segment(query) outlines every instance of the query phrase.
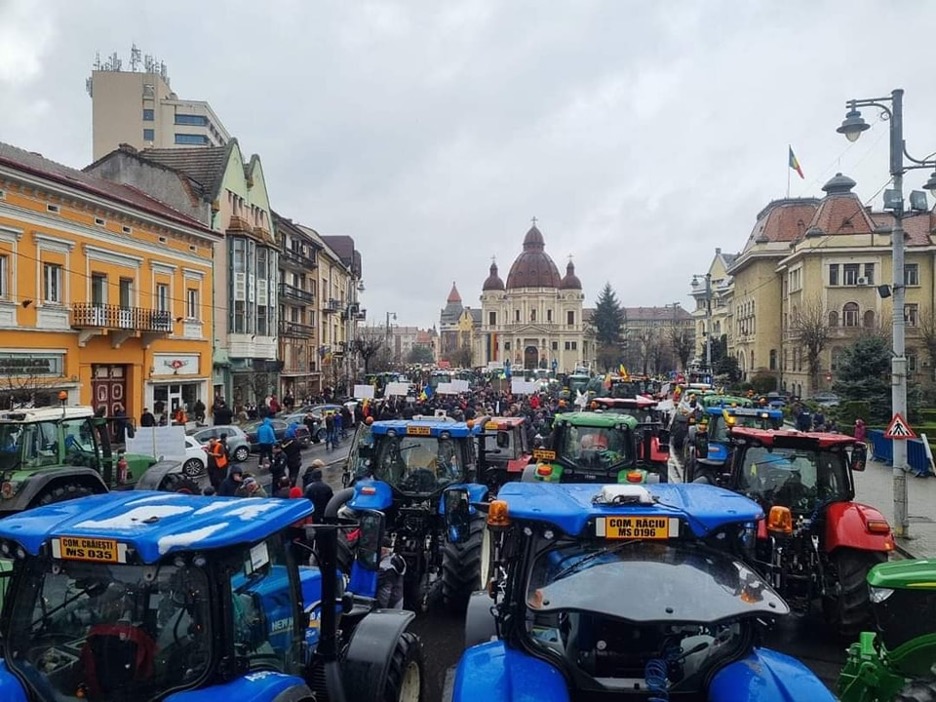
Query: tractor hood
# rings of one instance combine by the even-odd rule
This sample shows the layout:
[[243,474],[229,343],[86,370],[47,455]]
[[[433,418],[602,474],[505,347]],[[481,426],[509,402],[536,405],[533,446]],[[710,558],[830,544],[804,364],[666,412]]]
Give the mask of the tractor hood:
[[568,535],[579,535],[598,519],[604,517],[640,517],[675,518],[686,524],[697,537],[703,537],[729,524],[754,522],[764,517],[763,509],[755,502],[739,494],[714,486],[699,484],[650,484],[640,487],[647,491],[651,499],[650,504],[596,504],[595,499],[603,492],[604,486],[591,484],[548,484],[533,482],[514,482],[505,484],[499,491],[497,499],[507,502],[510,520],[529,520],[551,523]]
[[0,540],[12,540],[35,557],[48,541],[54,557],[88,559],[72,549],[92,551],[101,556],[90,559],[106,562],[127,563],[132,550],[143,563],[153,563],[170,553],[195,549],[209,549],[254,543],[311,515],[313,506],[306,500],[258,499],[207,497],[165,492],[129,491],[104,494],[66,501],[30,510],[0,520]]
[[867,577],[868,584],[873,588],[894,589],[902,589],[918,591],[936,591],[936,559],[926,559],[924,560],[905,560],[879,564],[870,571]]

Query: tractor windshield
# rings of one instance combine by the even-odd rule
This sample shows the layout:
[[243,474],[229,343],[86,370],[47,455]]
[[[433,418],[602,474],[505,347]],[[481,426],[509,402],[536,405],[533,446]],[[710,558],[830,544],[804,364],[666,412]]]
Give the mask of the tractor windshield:
[[750,447],[745,453],[738,483],[742,492],[765,505],[772,506],[785,506],[800,512],[809,512],[819,503],[850,499],[850,485],[848,477],[847,456],[843,451],[826,451],[803,448],[782,448]]
[[109,565],[65,561],[55,564],[35,558],[26,566],[27,570],[15,589],[8,637],[5,641],[4,659],[36,690],[37,699],[71,702],[82,699],[104,702],[133,699],[150,700],[193,683],[206,673],[210,660],[212,634],[206,593],[210,591],[207,575],[199,568],[166,564],[158,566]]
[[20,467],[21,461],[21,438],[23,424],[3,423],[0,426],[0,471],[5,471],[16,470]]
[[586,469],[608,470],[634,459],[629,431],[615,427],[578,426],[570,424],[562,426],[557,447],[560,459],[566,463]]
[[[776,420],[769,417],[764,418],[760,417],[747,415],[741,416],[737,416],[732,417],[733,422],[732,427],[742,427],[766,429],[778,429],[782,423],[782,420]],[[727,443],[729,439],[728,435],[729,427],[726,422],[723,415],[712,415],[709,419],[708,434],[709,432],[710,441],[723,443]]]
[[[691,545],[628,540],[608,543],[559,542],[536,555],[527,584],[527,634],[535,646],[550,650],[609,690],[621,690],[644,682],[651,666],[661,667],[669,681],[669,691],[690,693],[703,690],[708,673],[748,646],[752,618],[784,614],[789,610],[781,598],[751,569],[727,555]],[[621,583],[627,583],[626,592],[621,591]]]
[[375,479],[386,482],[403,492],[432,494],[454,482],[461,480],[464,473],[464,466],[459,444],[450,438],[426,436],[385,436],[379,436],[374,472]]

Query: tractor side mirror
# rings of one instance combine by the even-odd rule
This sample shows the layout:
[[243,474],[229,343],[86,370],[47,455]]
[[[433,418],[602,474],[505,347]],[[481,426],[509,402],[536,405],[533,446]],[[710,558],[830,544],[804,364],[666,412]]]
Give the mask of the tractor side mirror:
[[360,530],[360,535],[357,547],[356,561],[364,569],[370,571],[378,571],[381,558],[381,551],[385,529],[385,515],[381,512],[373,510],[360,511],[357,518]]
[[498,448],[505,449],[510,446],[510,436],[508,432],[504,431],[499,431],[496,436],[496,445]]
[[850,460],[850,470],[857,472],[861,472],[865,470],[867,458],[867,445],[860,443],[853,445]]
[[709,445],[708,436],[707,432],[699,431],[695,437],[696,458],[703,459],[707,458]]
[[469,494],[466,488],[453,488],[443,492],[444,503],[446,531],[449,542],[456,544],[465,543],[470,537],[470,523]]

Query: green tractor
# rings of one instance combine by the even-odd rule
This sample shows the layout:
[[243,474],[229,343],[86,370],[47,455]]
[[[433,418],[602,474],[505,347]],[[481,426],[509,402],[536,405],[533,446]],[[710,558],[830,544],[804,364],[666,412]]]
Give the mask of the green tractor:
[[152,456],[114,451],[111,446],[109,431],[110,418],[95,415],[91,407],[51,407],[0,412],[0,517],[38,506],[117,489],[144,489],[196,493],[200,492],[199,485],[184,475],[180,461],[160,461]]
[[631,415],[587,411],[556,415],[546,447],[533,451],[534,462],[525,468],[521,480],[525,482],[600,483],[630,483],[667,482],[667,466],[653,461],[652,432]]
[[847,659],[838,682],[838,695],[843,702],[936,702],[936,560],[904,560],[880,564],[871,569],[867,577],[877,628],[876,632],[861,632],[859,641],[849,646]]

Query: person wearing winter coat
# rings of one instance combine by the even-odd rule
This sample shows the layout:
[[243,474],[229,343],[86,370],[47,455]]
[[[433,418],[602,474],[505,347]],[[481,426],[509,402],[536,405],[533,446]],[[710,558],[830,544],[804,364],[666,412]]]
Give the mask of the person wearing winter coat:
[[258,428],[257,437],[259,451],[258,464],[262,465],[265,457],[272,463],[272,448],[276,441],[275,431],[269,417],[265,417]]
[[288,472],[291,486],[296,485],[302,461],[300,440],[295,438],[295,432],[292,438],[287,438],[283,443],[283,452],[286,458],[286,465]]
[[231,497],[235,496],[243,481],[243,469],[237,464],[231,466],[228,472],[228,476],[222,481],[217,491],[218,496]]
[[305,491],[305,495],[313,504],[314,509],[313,516],[313,521],[317,522],[321,522],[326,508],[333,495],[333,490],[323,479],[323,474],[320,468],[314,468],[311,473],[309,482]]

